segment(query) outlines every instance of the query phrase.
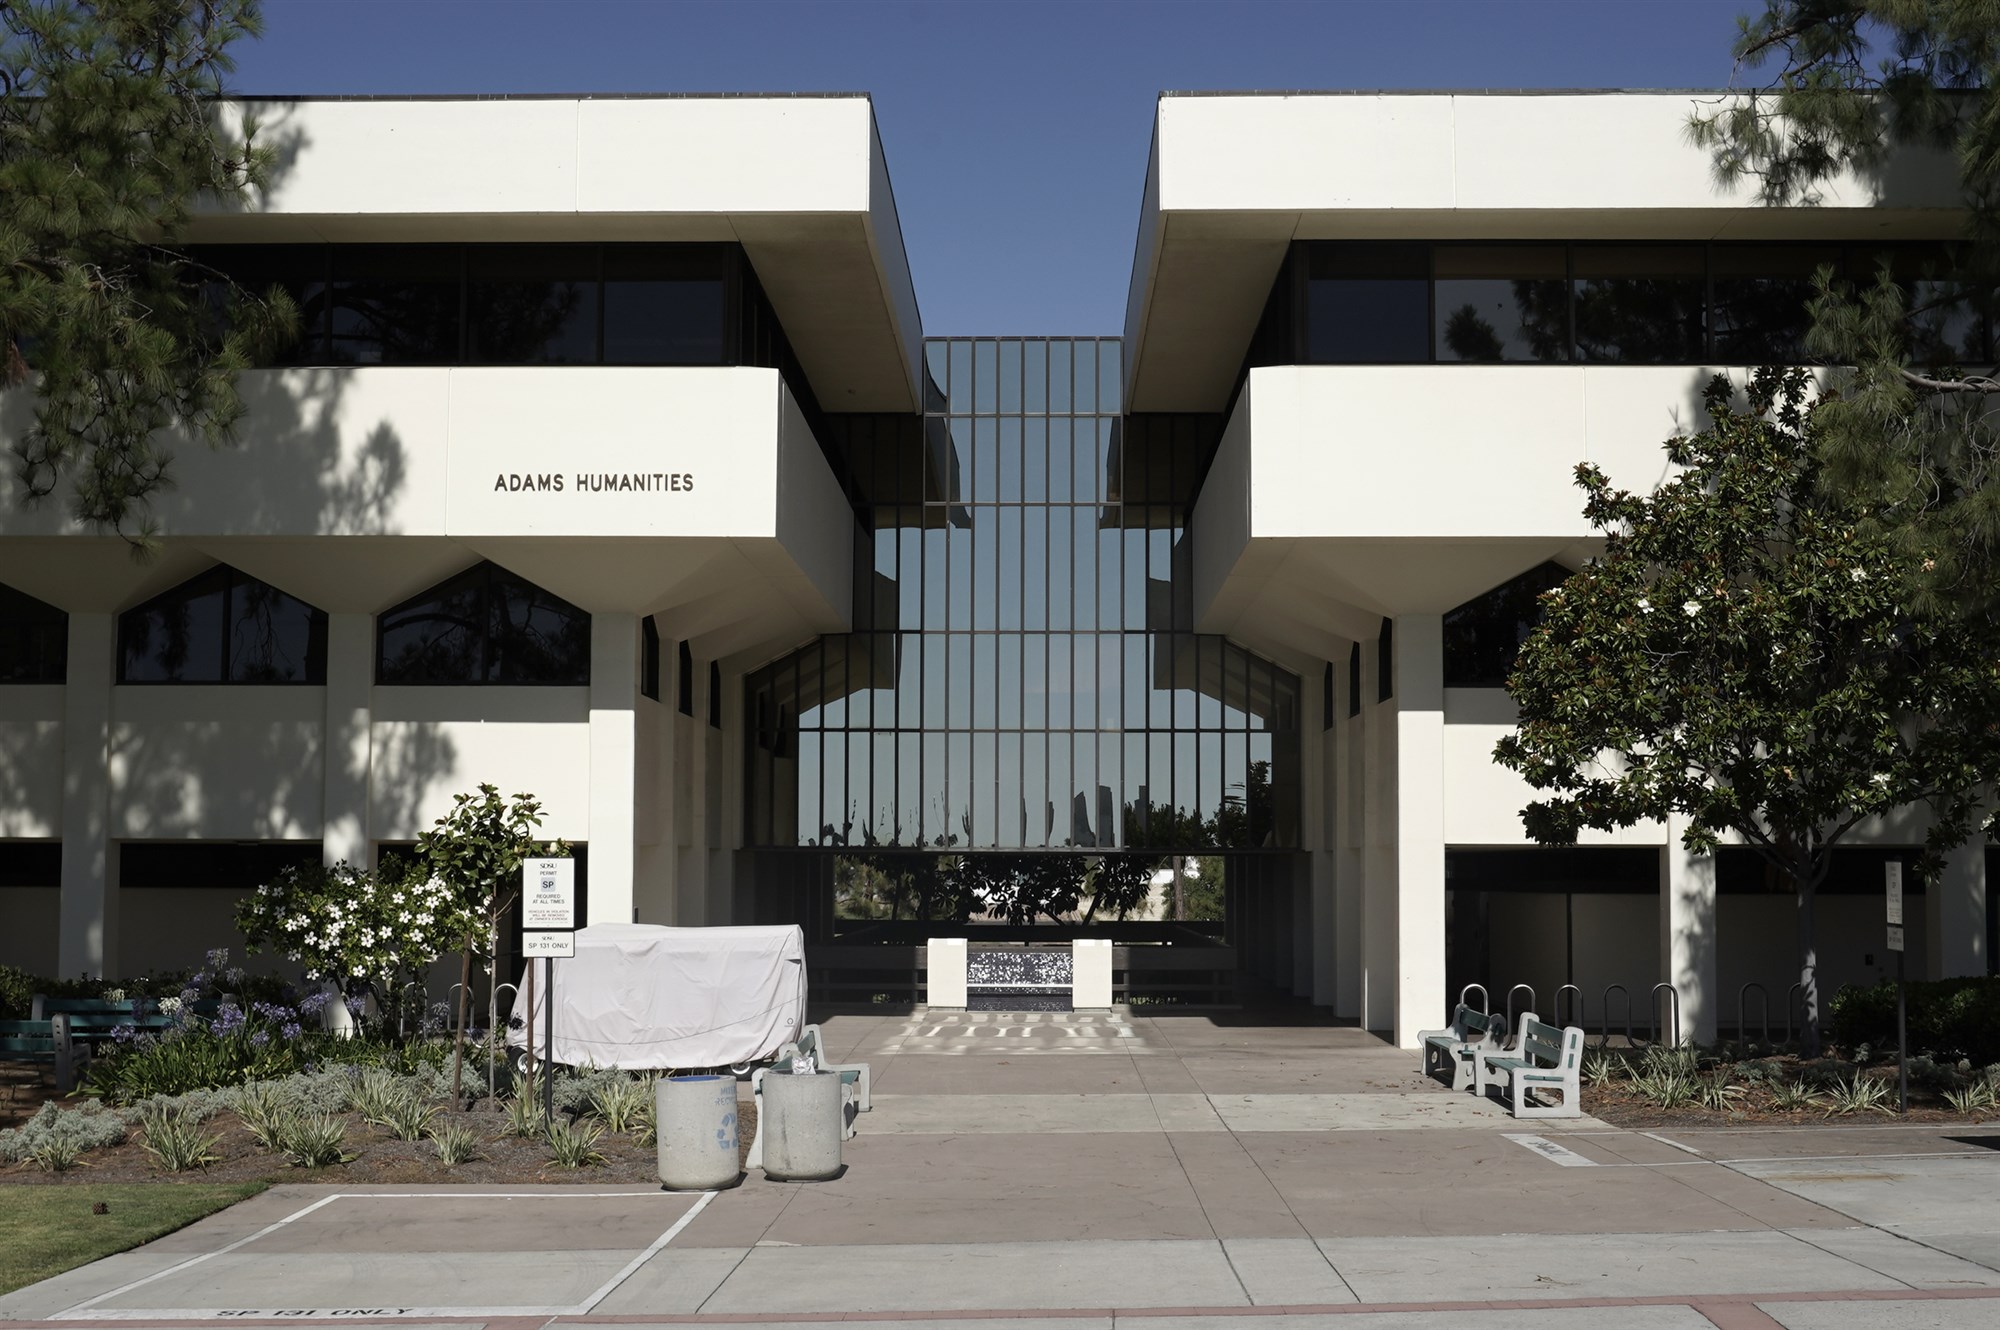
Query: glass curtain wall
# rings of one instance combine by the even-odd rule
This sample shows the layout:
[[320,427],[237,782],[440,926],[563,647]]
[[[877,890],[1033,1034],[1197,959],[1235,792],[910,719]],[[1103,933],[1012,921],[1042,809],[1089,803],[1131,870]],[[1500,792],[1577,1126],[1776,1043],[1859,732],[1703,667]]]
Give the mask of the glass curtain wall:
[[829,416],[860,521],[854,633],[825,638],[753,674],[747,682],[749,843],[754,847],[1103,852],[1286,849],[1298,846],[1299,679],[1223,638],[1192,633],[1188,515],[1220,429],[1216,416],[1121,416],[1118,339],[948,339],[927,343],[928,399],[922,417]]

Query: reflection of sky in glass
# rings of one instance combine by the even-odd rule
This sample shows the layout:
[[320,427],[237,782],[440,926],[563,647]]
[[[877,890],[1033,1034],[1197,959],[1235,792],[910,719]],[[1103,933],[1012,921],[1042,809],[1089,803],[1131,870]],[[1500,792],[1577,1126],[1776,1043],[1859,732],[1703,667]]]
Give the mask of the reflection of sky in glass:
[[[1245,800],[1254,761],[1296,788],[1297,680],[1234,646],[1190,633],[1184,514],[1215,423],[1195,417],[1120,418],[1091,408],[1118,402],[1120,344],[1112,341],[946,341],[926,345],[933,409],[920,430],[851,430],[851,465],[871,549],[857,580],[857,632],[821,640],[750,677],[751,716],[767,718],[751,741],[751,843],[764,844],[1012,847],[1164,845],[1169,809],[1211,824]],[[1277,826],[1262,812],[1264,844],[1296,843],[1296,815]]]

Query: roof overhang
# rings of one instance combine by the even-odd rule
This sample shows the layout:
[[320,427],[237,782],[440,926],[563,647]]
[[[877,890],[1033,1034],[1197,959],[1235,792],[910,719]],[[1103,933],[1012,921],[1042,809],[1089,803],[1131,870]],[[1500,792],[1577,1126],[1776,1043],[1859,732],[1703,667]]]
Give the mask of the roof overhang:
[[1718,184],[1707,152],[1687,141],[1689,116],[1720,103],[1723,93],[1689,93],[1325,94],[1166,95],[1159,101],[1126,314],[1126,401],[1134,411],[1220,411],[1225,405],[1270,286],[1291,242],[1300,239],[1887,239],[1956,237],[1964,224],[1954,166],[1944,153],[1906,153],[1878,174],[1830,180],[1817,207],[1773,207],[1757,204],[1753,184]]
[[215,242],[382,241],[735,241],[742,243],[823,406],[840,412],[918,410],[921,322],[872,104],[859,96],[282,100],[227,103],[221,115],[236,130],[254,114],[258,141],[278,150],[271,186],[249,206],[213,206],[193,219],[189,239]]

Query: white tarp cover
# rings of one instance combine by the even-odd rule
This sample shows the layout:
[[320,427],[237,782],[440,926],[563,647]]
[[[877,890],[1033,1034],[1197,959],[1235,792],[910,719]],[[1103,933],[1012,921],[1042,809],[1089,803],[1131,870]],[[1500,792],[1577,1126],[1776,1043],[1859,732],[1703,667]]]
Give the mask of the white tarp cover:
[[[534,969],[533,1039],[538,1054],[544,1053],[545,964],[553,965],[555,994],[553,1061],[560,1065],[649,1070],[718,1067],[766,1059],[802,1033],[807,990],[802,931],[798,925],[688,928],[609,923],[576,931],[576,957],[525,963],[516,1011],[527,1012],[528,968]],[[509,1046],[524,1047],[528,1032],[517,1025],[509,1030]]]

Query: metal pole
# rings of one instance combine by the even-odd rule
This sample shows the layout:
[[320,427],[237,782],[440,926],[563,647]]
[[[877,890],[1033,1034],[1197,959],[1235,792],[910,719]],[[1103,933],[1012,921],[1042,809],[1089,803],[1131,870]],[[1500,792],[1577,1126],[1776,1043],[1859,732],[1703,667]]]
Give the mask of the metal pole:
[[[524,1022],[525,1030],[525,1054],[523,1068],[530,1077],[539,1075],[539,1065],[536,1060],[535,1051],[533,1010],[535,1003],[535,968],[530,960],[526,975],[526,1018]],[[531,1079],[528,1087],[529,1093],[533,1094],[534,1084]]]
[[1897,1004],[1899,1085],[1899,1112],[1907,1116],[1908,1104],[1908,1086],[1905,984],[1905,952],[1898,950]]
[[545,958],[545,1042],[542,1081],[545,1125],[551,1124],[553,1117],[553,1086],[552,1073],[554,994],[553,971],[553,958]]

